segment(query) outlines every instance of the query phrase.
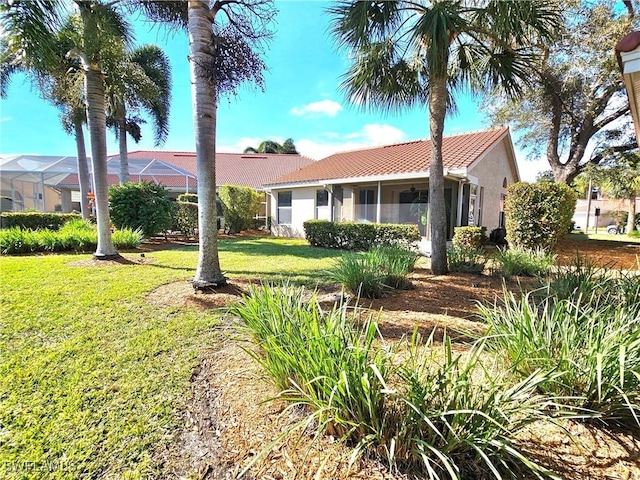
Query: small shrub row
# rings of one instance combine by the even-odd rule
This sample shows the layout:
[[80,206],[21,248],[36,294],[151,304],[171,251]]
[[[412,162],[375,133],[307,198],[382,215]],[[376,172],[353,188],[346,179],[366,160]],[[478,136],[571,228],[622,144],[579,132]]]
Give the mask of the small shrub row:
[[[97,231],[95,226],[83,220],[74,220],[65,224],[58,230],[41,229],[37,230],[22,229],[17,227],[0,230],[0,254],[13,254],[43,252],[61,252],[68,251],[83,252],[94,251],[97,246]],[[112,240],[116,249],[130,249],[138,247],[141,243],[143,238],[141,232],[128,229],[114,231]]]
[[351,222],[331,222],[324,220],[310,220],[303,223],[306,238],[310,245],[318,247],[362,251],[370,249],[373,245],[382,246],[399,246],[407,248],[420,239],[421,235],[416,225],[363,223]]
[[392,289],[407,289],[411,287],[411,283],[407,278],[407,274],[412,271],[418,258],[418,254],[413,251],[397,247],[375,247],[365,252],[359,253],[345,253],[331,270],[327,272],[327,279],[341,284],[348,292],[359,297],[370,298],[379,298]]
[[482,341],[467,355],[454,353],[448,337],[437,347],[432,336],[424,342],[417,334],[407,344],[408,355],[401,360],[381,339],[375,318],[371,315],[363,321],[363,314],[342,305],[327,311],[321,310],[314,295],[309,296],[304,290],[289,287],[277,288],[263,286],[254,288],[229,311],[242,320],[241,330],[250,345],[247,350],[281,392],[277,398],[308,407],[309,416],[300,422],[300,429],[315,426],[318,434],[327,433],[352,448],[351,462],[363,455],[370,455],[386,461],[392,469],[402,467],[430,478],[476,478],[483,472],[491,471],[496,478],[522,476],[525,471],[540,473],[545,471],[517,448],[514,438],[523,427],[542,418],[550,402],[536,393],[537,387],[550,376],[533,375],[521,381],[512,382],[512,371],[496,372],[482,363]]
[[41,229],[58,230],[68,221],[82,218],[80,214],[70,213],[18,212],[2,212],[0,215],[0,223],[3,228],[9,228],[16,227],[24,229],[36,230]]

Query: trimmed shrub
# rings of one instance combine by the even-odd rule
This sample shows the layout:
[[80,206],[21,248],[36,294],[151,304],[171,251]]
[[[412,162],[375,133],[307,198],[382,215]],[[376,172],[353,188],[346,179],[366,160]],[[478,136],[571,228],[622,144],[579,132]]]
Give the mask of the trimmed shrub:
[[452,242],[454,246],[464,249],[476,250],[481,248],[487,241],[486,231],[486,227],[478,226],[462,226],[460,227],[455,227]]
[[33,230],[44,229],[57,230],[68,221],[82,218],[80,214],[72,213],[21,212],[1,212],[0,216],[2,228],[7,228],[16,227]]
[[508,186],[505,208],[507,238],[511,244],[529,249],[540,248],[550,251],[556,245],[557,241],[565,235],[570,227],[577,200],[577,194],[567,185],[548,182],[532,183],[519,182]]
[[109,193],[110,216],[113,223],[118,229],[128,228],[134,230],[140,230],[144,236],[149,237],[164,232],[170,228],[173,222],[173,204],[167,197],[167,191],[163,186],[149,182],[129,182],[119,185],[110,186]]
[[195,237],[198,230],[198,203],[197,195],[193,194],[184,194],[179,196],[176,205],[175,222],[177,229],[189,237]]
[[416,225],[363,223],[349,222],[331,222],[324,220],[310,220],[303,223],[305,236],[310,245],[318,247],[362,251],[367,250],[374,246],[398,246],[407,249],[416,241],[420,240],[421,236]]
[[218,197],[222,205],[223,214],[225,221],[224,228],[227,233],[234,234],[248,229],[252,227],[254,218],[258,215],[260,208],[261,201],[260,196],[257,191],[249,187],[233,185],[222,185],[218,191]]

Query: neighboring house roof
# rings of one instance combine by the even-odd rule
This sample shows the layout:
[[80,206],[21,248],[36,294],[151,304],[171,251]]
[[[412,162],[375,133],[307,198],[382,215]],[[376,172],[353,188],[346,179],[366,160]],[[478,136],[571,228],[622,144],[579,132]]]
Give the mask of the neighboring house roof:
[[[217,153],[216,158],[216,181],[217,185],[231,184],[251,187],[257,189],[276,178],[314,163],[310,158],[294,154],[259,154]],[[192,152],[158,151],[134,151],[127,154],[130,160],[136,159],[157,160],[172,165],[194,177],[197,176],[196,154]],[[195,178],[189,178],[185,175],[174,174],[168,175],[155,175],[151,176],[142,174],[141,179],[154,181],[168,187],[184,188],[188,180],[190,189],[194,190],[196,186]],[[70,175],[58,186],[71,186],[78,185],[77,175]],[[108,177],[108,184],[118,184],[118,176],[111,173]],[[110,163],[117,161],[119,155],[113,155],[108,158]],[[137,181],[138,175],[132,175],[132,180]]]
[[[301,169],[277,178],[267,185],[271,186],[317,182],[326,180],[397,176],[412,174],[427,176],[431,159],[431,140],[427,139],[359,150],[336,153]],[[448,171],[471,167],[490,147],[503,139],[509,132],[507,127],[443,137],[443,167]]]

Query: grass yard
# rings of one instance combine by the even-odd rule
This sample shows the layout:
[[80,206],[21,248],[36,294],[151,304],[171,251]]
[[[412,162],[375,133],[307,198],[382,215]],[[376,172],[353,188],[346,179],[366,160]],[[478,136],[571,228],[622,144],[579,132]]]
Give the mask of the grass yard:
[[[177,412],[184,408],[191,374],[204,352],[216,345],[219,316],[215,311],[178,308],[157,308],[146,301],[147,295],[159,285],[192,278],[197,261],[197,246],[145,253],[144,262],[94,267],[89,255],[0,256],[0,319],[0,479],[85,478],[157,478],[160,473],[153,457],[163,444],[170,444],[179,426]],[[246,276],[268,278],[291,277],[296,280],[315,283],[336,253],[311,248],[296,240],[243,239],[222,241],[220,248],[221,261],[229,277]],[[139,254],[131,253],[126,258],[137,258]]]

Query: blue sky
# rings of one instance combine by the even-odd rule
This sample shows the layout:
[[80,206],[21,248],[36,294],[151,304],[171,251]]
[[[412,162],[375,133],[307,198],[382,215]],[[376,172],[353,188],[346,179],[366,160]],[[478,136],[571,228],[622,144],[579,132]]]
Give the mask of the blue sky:
[[[281,142],[292,137],[301,154],[317,159],[339,151],[429,137],[427,106],[393,114],[365,111],[349,103],[339,88],[340,77],[349,67],[346,52],[337,51],[329,33],[329,18],[324,12],[327,1],[275,1],[279,11],[276,20],[274,37],[267,48],[265,60],[269,70],[265,75],[265,92],[248,85],[240,88],[237,96],[222,99],[218,108],[217,152],[241,152],[246,146],[257,146],[262,140],[271,139]],[[22,76],[14,76],[6,99],[0,100],[0,154],[22,153],[56,155],[75,155],[75,141],[62,130],[56,110],[45,102]],[[137,145],[129,138],[129,151],[153,149],[195,151],[191,111],[191,98],[188,61],[188,39],[184,31],[168,35],[142,22],[135,22],[137,43],[155,43],[164,48],[171,61],[173,73],[172,103],[169,135],[165,145],[154,147],[152,130],[144,128],[142,141]],[[459,114],[447,118],[445,135],[487,128],[488,122],[468,95],[457,95]],[[519,167],[524,180],[533,180],[536,172],[545,168],[544,162],[526,161],[523,153],[517,151]],[[108,132],[108,154],[117,154],[118,146],[113,134]]]

